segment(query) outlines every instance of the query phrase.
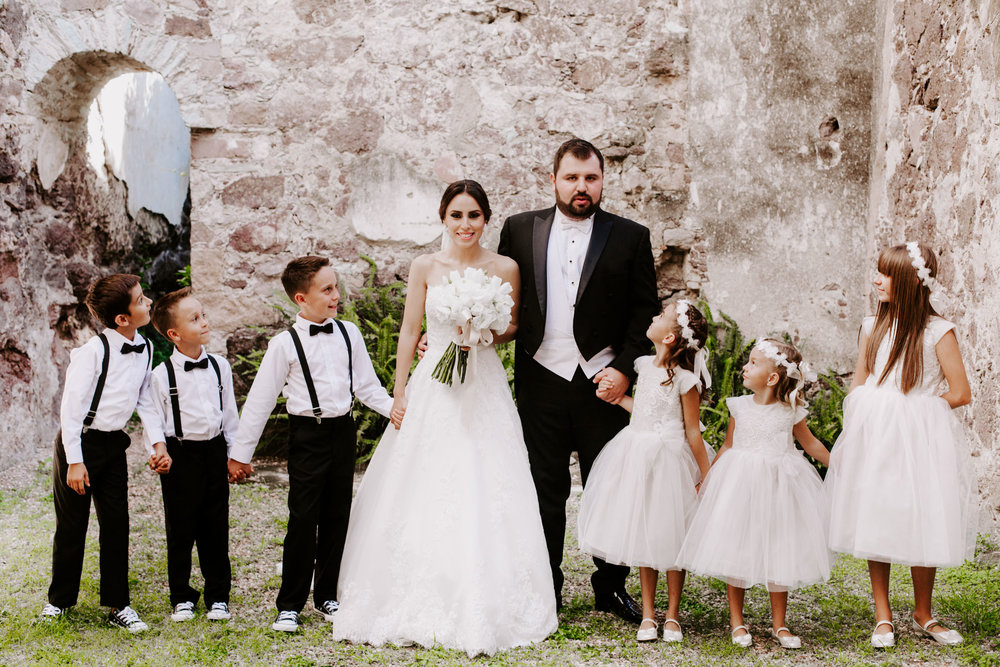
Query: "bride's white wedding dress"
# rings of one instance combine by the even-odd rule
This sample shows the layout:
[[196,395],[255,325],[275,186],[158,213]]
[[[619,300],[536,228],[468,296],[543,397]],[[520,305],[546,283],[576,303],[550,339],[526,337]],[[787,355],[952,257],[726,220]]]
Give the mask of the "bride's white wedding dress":
[[431,378],[431,373],[454,335],[453,327],[433,319],[433,301],[441,288],[433,285],[426,290],[428,351],[415,369],[407,387],[408,406],[400,431],[388,427],[369,465],[353,505],[338,588],[340,607],[332,623],[333,637],[358,643],[439,646],[486,654],[543,640],[557,628],[553,583],[521,426],[508,386],[506,373],[492,345],[472,348],[464,384],[455,373],[453,387]]

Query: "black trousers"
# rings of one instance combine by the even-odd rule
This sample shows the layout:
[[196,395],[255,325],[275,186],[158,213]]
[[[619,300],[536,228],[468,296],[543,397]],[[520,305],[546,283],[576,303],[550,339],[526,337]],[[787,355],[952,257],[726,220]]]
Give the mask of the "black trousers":
[[172,460],[171,472],[160,476],[163,499],[167,544],[168,579],[171,606],[184,602],[197,602],[201,594],[190,585],[193,546],[197,546],[200,567],[205,581],[205,606],[209,609],[214,602],[228,603],[231,586],[231,568],[228,549],[229,537],[229,499],[227,443],[223,435],[208,441],[195,441],[167,438],[167,450]]
[[82,496],[66,485],[68,465],[60,437],[56,444],[53,459],[53,492],[56,520],[56,527],[53,541],[52,578],[48,593],[49,603],[62,608],[76,604],[81,580],[86,535],[92,498],[99,523],[100,569],[100,605],[121,609],[129,604],[128,567],[129,518],[128,513],[126,451],[131,441],[124,431],[105,432],[88,429],[82,436],[82,452],[90,483]]
[[[561,601],[561,591],[564,577],[561,568],[566,528],[566,503],[571,490],[571,477],[568,464],[572,450],[577,452],[584,486],[594,461],[602,449],[628,422],[628,413],[619,406],[611,405],[596,397],[596,385],[578,368],[572,380],[568,381],[545,368],[526,355],[517,359],[517,400],[534,484],[536,489],[557,599]],[[591,578],[596,592],[623,588],[629,567],[609,564],[595,557],[594,562],[598,569]]]
[[355,466],[356,430],[354,420],[350,415],[324,419],[318,424],[314,418],[290,415],[288,463],[289,481],[289,521],[284,542],[282,580],[276,603],[278,611],[301,611],[308,597],[310,580],[313,580],[314,601],[317,606],[328,600],[337,600],[337,585],[350,514]]

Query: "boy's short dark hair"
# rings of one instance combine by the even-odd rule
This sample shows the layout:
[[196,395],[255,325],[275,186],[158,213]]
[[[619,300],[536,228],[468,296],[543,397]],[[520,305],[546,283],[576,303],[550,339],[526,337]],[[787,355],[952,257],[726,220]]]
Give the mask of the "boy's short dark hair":
[[558,148],[554,158],[553,175],[557,174],[563,157],[568,153],[580,160],[588,160],[592,154],[598,158],[602,174],[604,170],[604,158],[600,151],[591,143],[583,139],[575,137],[565,142]]
[[175,306],[183,299],[193,295],[193,291],[191,287],[185,287],[180,289],[173,291],[157,299],[153,306],[151,317],[152,322],[156,330],[165,337],[167,337],[167,330],[174,327]]
[[118,314],[129,316],[132,296],[131,291],[140,281],[139,276],[131,274],[113,274],[99,279],[92,284],[89,289],[84,301],[93,316],[105,327],[115,329],[119,325],[114,321]]
[[304,293],[308,291],[313,276],[322,268],[330,265],[329,259],[317,256],[305,256],[294,259],[288,263],[281,276],[281,281],[284,289],[289,298],[293,300],[296,293]]

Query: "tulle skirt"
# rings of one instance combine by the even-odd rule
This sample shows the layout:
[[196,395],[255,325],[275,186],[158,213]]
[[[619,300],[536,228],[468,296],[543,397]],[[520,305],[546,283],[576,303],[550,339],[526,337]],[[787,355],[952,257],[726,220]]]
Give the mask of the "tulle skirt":
[[712,468],[702,488],[702,496],[678,558],[678,565],[699,574],[723,579],[733,585],[745,588],[760,584],[772,591],[788,590],[825,581],[829,578],[832,559],[826,540],[826,516],[821,477],[798,451],[775,453],[732,447]]
[[869,560],[927,567],[957,566],[974,554],[978,506],[975,473],[963,429],[946,401],[938,396],[903,394],[895,388],[864,385],[853,390],[844,401],[844,429],[831,453],[831,465],[825,484],[830,506],[829,538],[831,549]]
[[353,506],[338,588],[340,606],[332,625],[333,637],[357,643],[438,646],[488,654],[545,639],[557,626],[553,582],[535,493],[519,421],[504,370],[492,348],[479,348],[472,353],[466,382],[447,386],[429,377],[441,353],[432,349],[415,370],[407,389],[408,405],[401,431],[388,428],[371,461]]
[[697,500],[695,488],[699,475],[696,463],[683,436],[666,440],[658,433],[636,431],[627,427],[606,445],[595,461],[583,493],[578,520],[578,534],[581,549],[610,563],[654,568],[659,571],[676,569],[675,562]]

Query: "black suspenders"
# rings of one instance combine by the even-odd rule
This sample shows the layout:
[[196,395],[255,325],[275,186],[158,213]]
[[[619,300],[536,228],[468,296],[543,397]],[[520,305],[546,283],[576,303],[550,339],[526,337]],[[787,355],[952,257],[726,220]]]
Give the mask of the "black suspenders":
[[[179,440],[183,439],[183,434],[181,420],[181,416],[176,378],[171,360],[168,358],[164,363],[168,379],[169,394],[171,403],[174,423],[175,437]],[[223,390],[221,372],[218,364],[211,354],[205,353],[218,379],[219,403],[220,411],[224,412],[223,405]]]
[[[96,385],[94,394],[89,408],[84,418],[83,423],[82,433],[86,433],[95,419],[106,381],[109,368],[110,348],[109,343],[105,334],[101,332],[98,336],[102,344],[103,348],[102,368]],[[147,372],[151,363],[151,346],[148,340],[139,333],[144,342],[147,355]]]
[[[307,387],[312,407],[312,412],[318,423],[321,423],[322,410],[319,404],[318,398],[300,338],[294,328],[289,328],[289,332],[292,338]],[[349,386],[352,403],[354,399],[353,382],[353,356],[351,343],[346,328],[340,320],[334,320],[344,339],[348,355]]]

